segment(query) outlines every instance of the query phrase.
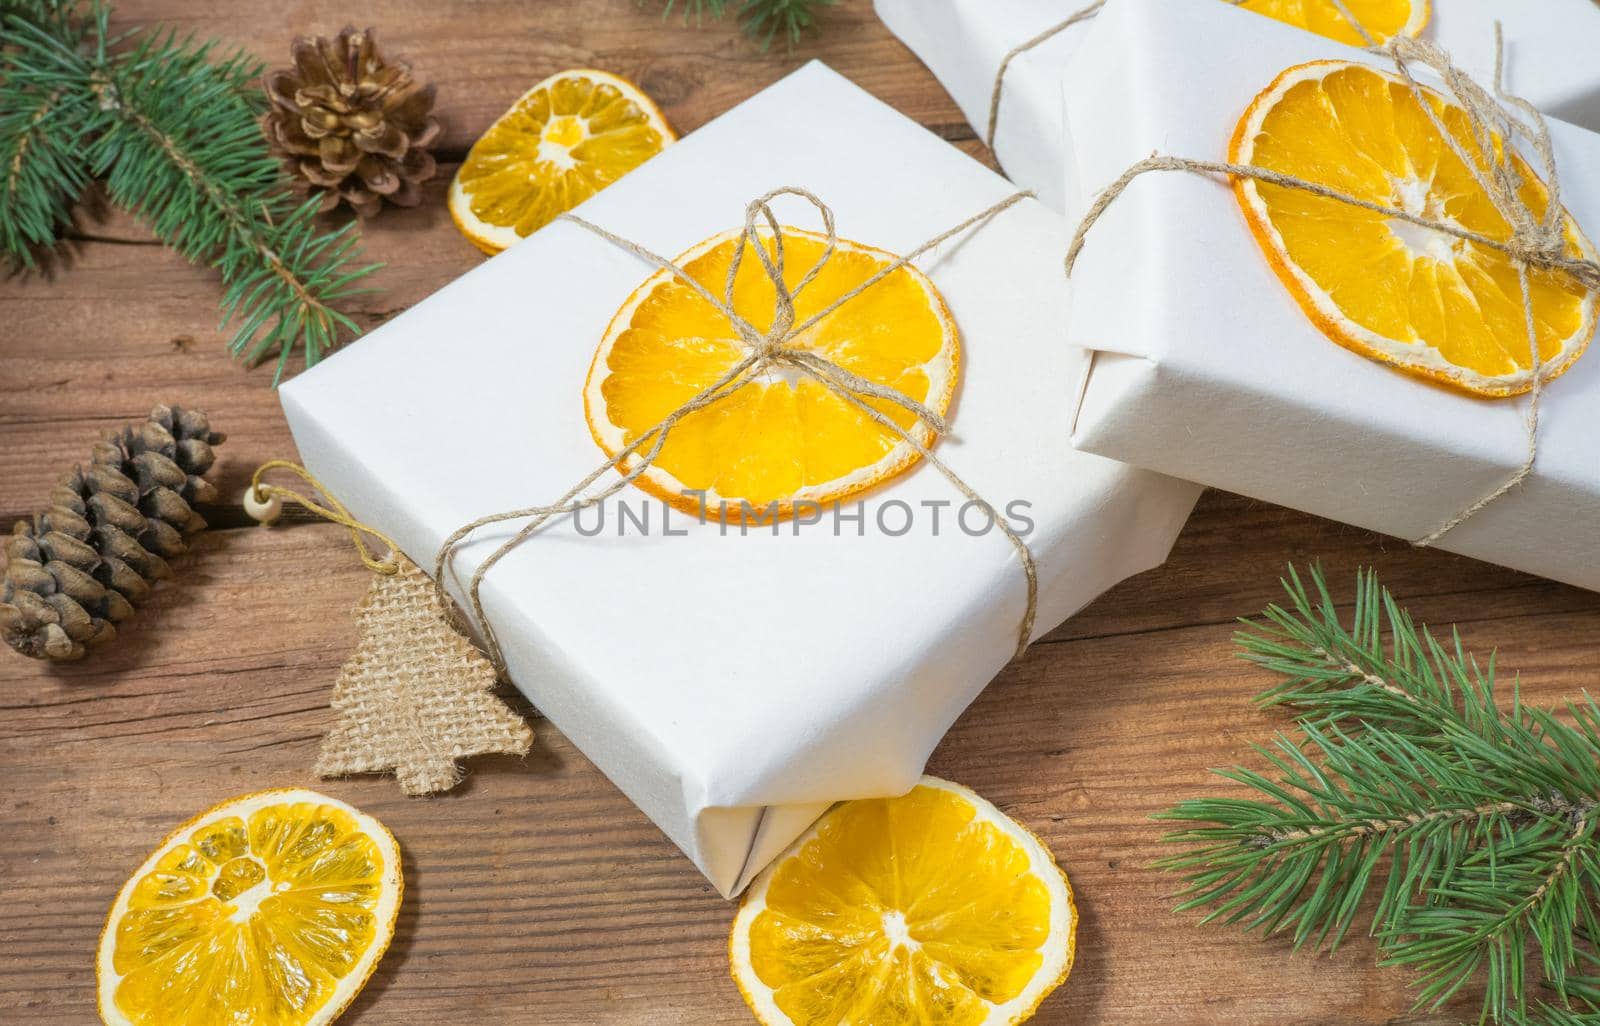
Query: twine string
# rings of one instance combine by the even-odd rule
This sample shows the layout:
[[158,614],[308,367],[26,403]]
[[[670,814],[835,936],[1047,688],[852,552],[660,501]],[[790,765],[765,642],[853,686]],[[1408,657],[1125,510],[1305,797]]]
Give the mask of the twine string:
[[985,142],[990,150],[994,149],[1000,103],[1006,74],[1013,60],[1080,22],[1094,17],[1104,5],[1107,0],[1096,0],[1087,6],[1075,12],[1062,21],[1049,27],[1014,47],[1003,56],[997,68],[989,103]]
[[[445,591],[445,569],[455,550],[480,528],[509,520],[528,520],[478,564],[468,583],[467,600],[491,658],[502,675],[506,670],[502,649],[481,601],[481,585],[488,571],[552,519],[596,506],[635,482],[658,460],[669,434],[685,417],[714,405],[775,367],[792,368],[856,407],[873,422],[905,442],[996,524],[1017,553],[1026,581],[1026,602],[1015,653],[1020,656],[1029,642],[1037,613],[1037,567],[1026,544],[997,511],[931,450],[931,442],[949,431],[947,422],[935,410],[891,387],[867,380],[797,343],[818,322],[942,243],[984,225],[1032,193],[1018,191],[910,250],[796,324],[795,298],[815,280],[837,251],[838,239],[833,211],[809,190],[784,185],[748,203],[722,296],[717,296],[682,267],[573,213],[560,216],[678,279],[728,319],[748,352],[718,379],[644,431],[553,502],[484,515],[461,526],[446,539],[435,556],[434,588],[441,604],[460,625],[462,615]],[[786,284],[786,235],[772,208],[772,201],[785,194],[805,200],[817,210],[827,240],[821,255],[792,288]],[[748,245],[775,291],[772,325],[763,331],[734,310],[734,285]],[[887,402],[909,413],[926,441],[866,400]],[[596,490],[590,490],[613,469],[619,476]],[[763,243],[763,234],[771,239],[771,253]]]
[[[356,519],[348,510],[318,479],[302,466],[289,460],[275,459],[262,464],[253,474],[250,485],[250,492],[256,503],[265,504],[272,498],[293,502],[322,518],[348,528],[362,562],[367,568],[383,575],[394,575],[400,571],[399,548],[390,537]],[[290,471],[322,497],[323,502],[289,488],[264,482],[263,477],[272,470]],[[367,543],[367,535],[387,545],[387,555],[381,558],[374,555]]]
[[[1069,278],[1093,226],[1137,178],[1150,172],[1171,171],[1250,180],[1307,193],[1436,231],[1507,255],[1517,272],[1530,357],[1528,408],[1525,416],[1526,446],[1519,468],[1499,486],[1411,544],[1426,548],[1526,481],[1537,462],[1540,403],[1546,382],[1531,291],[1530,268],[1564,275],[1591,294],[1600,294],[1600,261],[1567,253],[1567,213],[1560,203],[1560,182],[1547,122],[1532,105],[1503,91],[1503,40],[1497,24],[1494,96],[1453,63],[1447,53],[1433,44],[1401,35],[1379,46],[1339,0],[1332,0],[1370,43],[1370,52],[1388,57],[1437,132],[1474,177],[1510,229],[1508,239],[1495,239],[1440,217],[1430,217],[1346,193],[1319,182],[1258,166],[1155,154],[1134,164],[1095,197],[1075,230],[1063,265]],[[1428,66],[1438,74],[1463,111],[1477,154],[1471,153],[1434,108],[1429,92],[1412,75],[1411,64]],[[1547,205],[1540,215],[1522,195],[1523,177],[1516,165],[1517,139],[1527,141],[1544,169]]]

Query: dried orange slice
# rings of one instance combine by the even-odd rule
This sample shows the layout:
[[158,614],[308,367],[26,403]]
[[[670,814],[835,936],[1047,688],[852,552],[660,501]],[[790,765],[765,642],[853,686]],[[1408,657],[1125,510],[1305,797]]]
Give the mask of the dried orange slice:
[[730,942],[732,974],[750,1008],[765,1026],[832,1026],[843,1023],[883,1026],[997,1026],[1025,1021],[1070,972],[1075,952],[1076,912],[1069,880],[1037,837],[965,787],[925,776],[916,788],[900,798],[850,801],[834,807],[751,885],[733,925]]
[[[1511,259],[1496,249],[1304,191],[1238,178],[1233,187],[1247,221],[1275,272],[1308,315],[1329,338],[1350,350],[1478,396],[1506,396],[1532,388],[1532,359],[1517,272]],[[1511,228],[1399,76],[1353,62],[1319,61],[1285,70],[1248,108],[1232,140],[1229,160],[1284,172],[1407,213],[1459,226],[1498,241],[1509,239]],[[1534,269],[1529,274],[1543,378],[1558,376],[1582,354],[1595,330],[1596,299],[1563,273]],[[1432,90],[1425,100],[1468,155],[1478,153],[1465,112]],[[1514,156],[1526,204],[1542,215],[1549,192],[1527,163]],[[1593,259],[1594,249],[1569,217],[1566,230],[1569,254]]]
[[[1241,0],[1237,6],[1350,45],[1366,46],[1367,40],[1332,0]],[[1430,0],[1343,0],[1343,6],[1361,25],[1374,42],[1382,45],[1398,34],[1416,36],[1425,28],[1430,16]]]
[[208,810],[176,829],[123,886],[110,912],[97,955],[99,1015],[108,1026],[320,1026],[335,1019],[361,990],[390,942],[403,893],[398,844],[381,823],[346,804],[306,789],[284,789],[247,794]]
[[[915,447],[847,399],[794,369],[772,368],[677,423],[654,463],[636,480],[643,489],[680,509],[736,522],[791,516],[797,503],[829,503],[902,473],[921,457]],[[614,455],[717,380],[749,352],[728,319],[698,293],[663,269],[632,292],[610,324],[590,367],[584,395],[590,431],[608,455]],[[787,343],[817,354],[859,377],[894,389],[942,414],[948,409],[958,378],[959,346],[957,327],[931,280],[910,265],[895,270]],[[841,239],[833,256],[796,299],[797,327],[898,258],[881,250]],[[736,279],[733,310],[762,332],[771,328],[776,290],[752,249],[746,251]],[[674,261],[720,298],[740,232],[711,237]],[[791,291],[823,254],[827,239],[815,233],[784,227],[785,281]],[[925,446],[933,444],[933,431],[896,402],[863,399]],[[761,244],[773,251],[772,235],[763,231]]]
[[525,93],[474,145],[452,181],[447,203],[453,220],[468,239],[488,254],[496,254],[590,197],[659,152],[676,137],[657,106],[633,83],[606,72],[581,68],[552,75]]

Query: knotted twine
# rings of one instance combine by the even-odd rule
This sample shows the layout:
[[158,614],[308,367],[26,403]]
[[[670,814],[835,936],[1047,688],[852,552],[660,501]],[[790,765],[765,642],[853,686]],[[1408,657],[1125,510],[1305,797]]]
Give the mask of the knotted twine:
[[[294,502],[321,518],[344,527],[348,530],[362,562],[370,570],[380,575],[391,576],[401,572],[399,548],[389,536],[360,521],[305,468],[289,460],[273,459],[263,464],[254,472],[247,494],[263,511],[270,500]],[[266,475],[275,470],[284,470],[298,477],[323,497],[321,501],[290,488],[268,483],[264,480]],[[368,536],[386,545],[387,555],[378,557],[368,545]],[[264,522],[276,518],[276,512],[257,512],[247,507],[247,512]]]
[[[984,511],[1016,551],[1026,580],[1026,603],[1014,655],[1020,655],[1028,645],[1037,611],[1037,570],[1031,551],[998,512],[931,450],[931,443],[948,432],[948,424],[938,413],[896,389],[864,379],[820,355],[795,345],[795,340],[829,314],[951,238],[984,225],[1032,193],[1019,191],[915,247],[797,324],[795,300],[831,260],[839,243],[833,211],[813,193],[798,187],[784,185],[748,203],[721,298],[677,264],[572,213],[559,216],[676,277],[727,318],[748,351],[729,370],[618,451],[553,502],[481,516],[449,535],[436,555],[433,580],[440,606],[460,616],[445,588],[445,569],[455,550],[480,528],[503,521],[530,518],[474,570],[467,591],[468,601],[491,659],[502,674],[507,674],[503,652],[481,602],[480,587],[487,572],[553,518],[593,507],[632,484],[657,460],[672,429],[687,416],[715,405],[772,368],[788,368],[813,380],[904,441],[947,479],[967,500]],[[809,202],[820,215],[827,241],[822,254],[791,290],[785,283],[785,236],[769,203],[786,194]],[[734,311],[734,284],[748,244],[776,291],[772,327],[763,332]],[[864,400],[864,396],[889,402],[910,413],[931,438],[927,444]],[[617,478],[596,490],[590,490],[605,474],[620,467]],[[772,242],[772,253],[762,243],[762,221]]]
[[[1537,462],[1540,405],[1545,382],[1529,279],[1529,267],[1565,274],[1592,296],[1600,294],[1600,262],[1568,255],[1566,242],[1567,214],[1560,200],[1560,181],[1546,121],[1532,104],[1503,90],[1504,50],[1500,25],[1496,23],[1493,95],[1455,65],[1447,52],[1433,44],[1400,34],[1381,46],[1341,0],[1328,0],[1366,41],[1368,52],[1388,58],[1439,135],[1469,171],[1511,229],[1508,240],[1495,239],[1456,224],[1357,197],[1320,183],[1259,166],[1158,155],[1139,161],[1098,194],[1077,227],[1064,262],[1069,277],[1092,226],[1138,176],[1159,170],[1250,179],[1307,193],[1377,213],[1501,252],[1512,259],[1517,271],[1530,354],[1528,411],[1525,418],[1526,448],[1520,467],[1501,484],[1411,544],[1426,548],[1526,481]],[[1412,74],[1411,64],[1422,64],[1436,72],[1463,112],[1482,162],[1476,161],[1427,100],[1427,91]],[[1522,177],[1515,164],[1519,138],[1532,148],[1543,168],[1548,203],[1542,216],[1521,198]],[[1002,62],[992,95],[989,132],[991,148],[1004,72],[1011,59],[1099,10],[1101,0],[1015,48]],[[1238,6],[1244,0],[1225,0]]]

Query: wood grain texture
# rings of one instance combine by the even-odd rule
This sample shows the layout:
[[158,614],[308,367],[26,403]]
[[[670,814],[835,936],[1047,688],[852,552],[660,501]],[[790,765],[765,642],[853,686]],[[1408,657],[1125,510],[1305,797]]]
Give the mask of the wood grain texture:
[[[1072,874],[1083,916],[1078,965],[1068,986],[1043,1006],[1038,1023],[1077,1026],[1443,1022],[1451,1017],[1412,1013],[1404,974],[1372,968],[1373,949],[1358,940],[1334,957],[1289,956],[1284,942],[1244,937],[1170,912],[1172,881],[1147,868],[1161,850],[1150,814],[1180,798],[1222,789],[1208,774],[1285,723],[1247,704],[1268,678],[1231,657],[1232,622],[1274,600],[1284,564],[1319,559],[1346,591],[1356,566],[1375,565],[1422,620],[1460,623],[1467,641],[1521,674],[1526,698],[1551,703],[1589,684],[1600,597],[1233,496],[1208,494],[1166,566],[1120,585],[1001,674],[935,753],[929,770],[969,784],[1037,830]],[[332,722],[328,688],[355,639],[350,613],[368,580],[335,527],[294,525],[209,531],[118,641],[83,664],[47,668],[4,653],[0,676],[0,1022],[51,1025],[93,1022],[93,953],[105,910],[120,883],[171,825],[232,793],[308,783],[317,740]],[[527,760],[480,760],[456,794],[407,801],[389,779],[361,778],[320,785],[384,819],[405,846],[408,894],[395,946],[345,1022],[368,1024],[707,1024],[751,1021],[726,975],[725,934],[732,914],[687,861],[554,728],[542,722]],[[268,61],[281,62],[293,35],[367,23],[439,87],[450,162],[530,83],[561,67],[592,64],[633,76],[661,100],[675,126],[688,132],[814,56],[974,154],[982,149],[930,75],[876,23],[865,0],[843,0],[814,42],[765,55],[725,24],[697,30],[638,9],[631,0],[366,3],[128,0],[119,6],[123,24],[163,22],[232,40]],[[232,438],[221,450],[224,494],[237,495],[255,464],[294,452],[266,373],[231,364],[216,324],[217,280],[153,244],[138,223],[112,215],[82,218],[78,240],[51,276],[0,283],[0,514],[8,520],[41,504],[60,470],[85,456],[94,436],[169,398],[205,408]],[[368,253],[387,264],[356,314],[369,327],[404,309],[483,259],[455,233],[440,204],[443,177],[420,210],[387,213],[364,231]]]

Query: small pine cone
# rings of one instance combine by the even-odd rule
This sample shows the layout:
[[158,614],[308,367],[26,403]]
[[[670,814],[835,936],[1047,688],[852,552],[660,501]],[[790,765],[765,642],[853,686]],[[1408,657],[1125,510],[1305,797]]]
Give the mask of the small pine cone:
[[7,564],[0,590],[0,635],[14,649],[30,657],[67,660],[80,658],[88,648],[115,636],[114,624],[128,617],[155,581],[171,575],[167,561],[186,550],[186,538],[206,526],[191,504],[215,499],[215,488],[202,477],[216,461],[213,450],[226,436],[211,429],[204,413],[158,405],[145,422],[111,434],[94,446],[88,467],[76,467],[52,490],[49,509],[15,525],[6,546]]
[[377,49],[372,28],[361,32],[347,26],[337,37],[297,38],[292,46],[293,68],[271,72],[263,80],[270,105],[262,126],[274,153],[282,157],[299,188],[320,193],[324,213],[345,201],[363,218],[377,214],[384,201],[400,206],[416,206],[421,200],[421,184],[434,176],[438,168],[428,149],[440,136],[441,126],[434,114],[435,86],[417,84],[404,60],[386,61]]

